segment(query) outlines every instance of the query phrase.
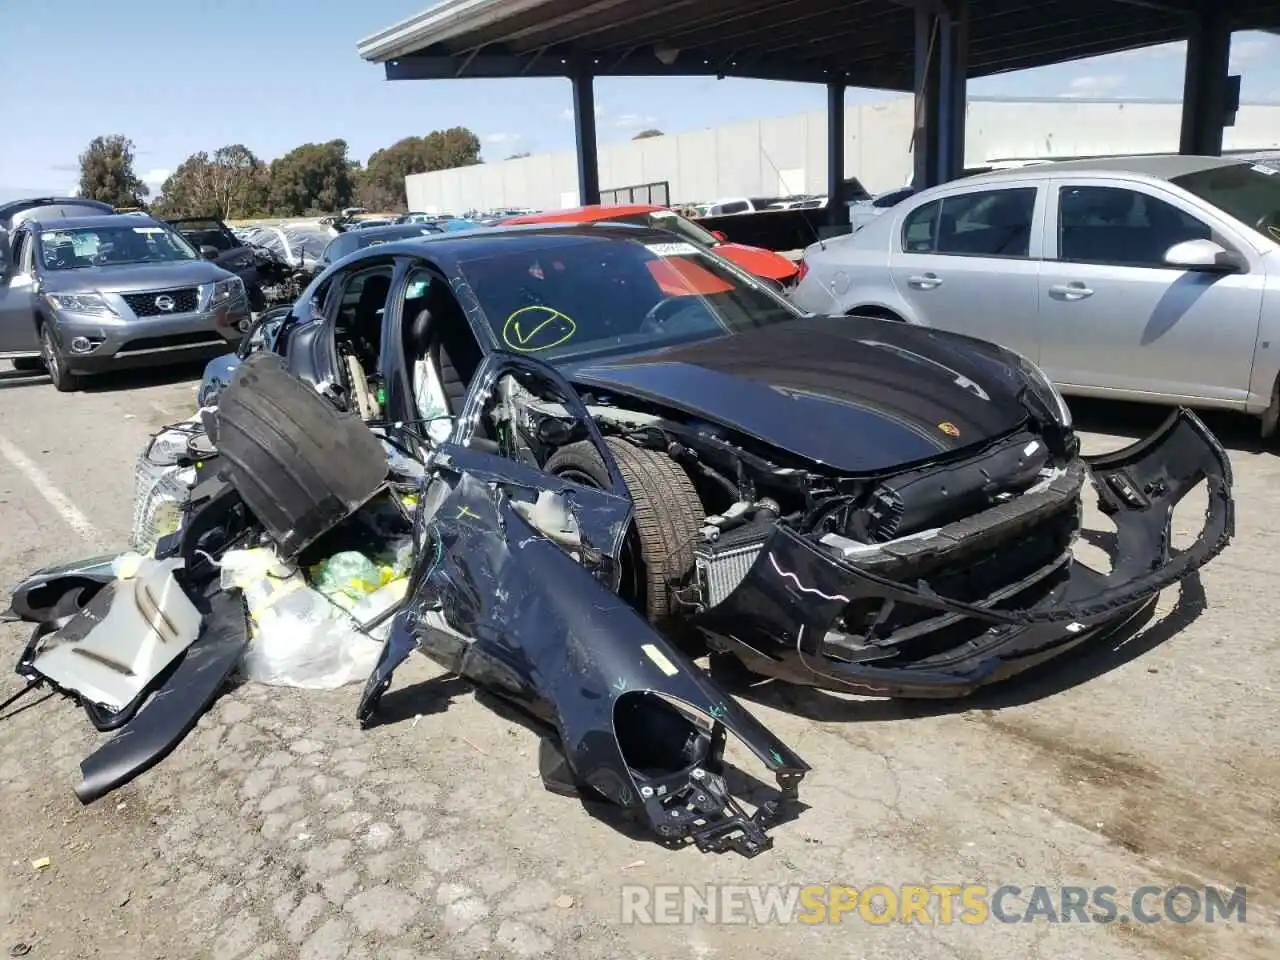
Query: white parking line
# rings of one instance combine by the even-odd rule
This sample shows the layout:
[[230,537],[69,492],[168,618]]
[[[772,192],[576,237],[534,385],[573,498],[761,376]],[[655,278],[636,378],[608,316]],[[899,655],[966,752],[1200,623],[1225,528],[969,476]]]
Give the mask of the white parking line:
[[0,455],[25,477],[68,526],[83,538],[92,543],[101,542],[99,531],[79,509],[56,487],[48,476],[22,450],[0,435]]

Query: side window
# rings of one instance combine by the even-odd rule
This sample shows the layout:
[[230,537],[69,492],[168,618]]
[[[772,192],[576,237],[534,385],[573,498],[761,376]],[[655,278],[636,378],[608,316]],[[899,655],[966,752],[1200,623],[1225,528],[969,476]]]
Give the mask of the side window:
[[972,255],[996,257],[1021,258],[1028,256],[1036,192],[1034,186],[975,192],[944,198],[938,220],[935,252],[942,254]]
[[1061,188],[1058,199],[1058,259],[1062,261],[1159,268],[1165,268],[1164,255],[1171,246],[1187,240],[1212,238],[1212,230],[1208,225],[1168,203],[1148,194],[1127,188],[1080,186]]
[[904,253],[927,253],[934,252],[936,233],[937,219],[941,206],[941,201],[932,201],[908,213],[904,221],[902,241]]
[[724,204],[720,207],[719,213],[724,214],[731,214],[745,212],[750,209],[750,204],[745,201],[737,201]]

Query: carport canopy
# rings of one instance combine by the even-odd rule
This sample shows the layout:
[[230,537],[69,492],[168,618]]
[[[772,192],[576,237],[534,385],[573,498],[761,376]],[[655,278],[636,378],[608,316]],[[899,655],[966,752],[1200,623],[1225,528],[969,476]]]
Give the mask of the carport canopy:
[[1181,148],[1186,153],[1220,153],[1223,125],[1236,99],[1227,76],[1231,32],[1243,29],[1280,30],[1280,0],[831,0],[446,0],[361,41],[358,53],[368,61],[384,64],[387,80],[474,78],[566,77],[572,79],[581,201],[599,201],[592,81],[595,76],[729,76],[827,84],[829,92],[829,211],[842,217],[844,91],[847,85],[914,92],[917,98],[916,179],[921,185],[951,179],[963,165],[965,80],[1174,41],[1188,41]]

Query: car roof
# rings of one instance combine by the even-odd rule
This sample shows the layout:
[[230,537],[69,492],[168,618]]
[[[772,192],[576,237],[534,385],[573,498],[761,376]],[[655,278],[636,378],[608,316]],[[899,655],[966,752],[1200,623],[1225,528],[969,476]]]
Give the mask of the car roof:
[[665,208],[652,204],[618,204],[614,205],[596,204],[539,213],[519,215],[502,220],[503,224],[511,225],[566,222],[584,222],[606,220],[612,217],[654,212]]
[[40,229],[72,230],[111,227],[130,227],[137,228],[147,226],[163,227],[161,223],[148,216],[139,216],[135,214],[111,214],[113,215],[90,216],[57,219],[46,224],[39,221],[33,221],[34,225]]
[[503,225],[428,235],[363,247],[342,258],[336,263],[354,263],[366,258],[381,257],[398,254],[428,256],[442,264],[455,265],[460,261],[509,253],[535,252],[545,247],[547,238],[577,238],[583,242],[602,238],[643,242],[665,243],[670,241],[670,233],[659,228],[611,222]]
[[394,236],[398,234],[403,234],[405,239],[411,239],[420,236],[433,236],[444,231],[428,223],[391,223],[382,225],[355,230],[348,230],[333,237],[330,243],[336,243],[346,238],[376,238],[382,236]]
[[963,178],[963,183],[985,183],[1028,178],[1080,174],[1136,174],[1162,180],[1169,180],[1190,173],[1248,163],[1244,158],[1228,156],[1206,156],[1171,154],[1101,157],[1072,160],[1061,160],[991,171]]
[[38,206],[49,206],[72,205],[115,210],[110,205],[103,202],[81,197],[50,197],[32,197],[17,199],[0,204],[0,218],[6,218],[15,213]]

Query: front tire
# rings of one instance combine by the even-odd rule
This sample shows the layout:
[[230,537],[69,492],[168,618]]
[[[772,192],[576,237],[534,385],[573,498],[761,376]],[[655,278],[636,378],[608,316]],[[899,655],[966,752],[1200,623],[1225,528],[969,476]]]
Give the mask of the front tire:
[[[688,475],[667,455],[642,448],[618,437],[605,438],[606,446],[617,464],[634,507],[634,521],[624,546],[621,594],[652,622],[659,623],[679,612],[671,585],[683,582],[694,569],[693,546],[707,514]],[[585,441],[561,447],[547,461],[545,469],[554,475],[599,489],[609,489],[608,471],[593,442]]]
[[67,369],[65,356],[58,345],[50,324],[46,323],[41,326],[41,359],[55,389],[63,394],[78,391],[82,384],[80,376]]

